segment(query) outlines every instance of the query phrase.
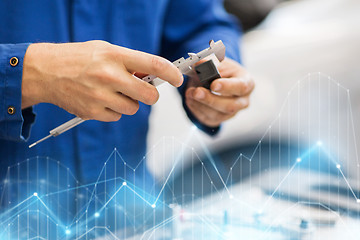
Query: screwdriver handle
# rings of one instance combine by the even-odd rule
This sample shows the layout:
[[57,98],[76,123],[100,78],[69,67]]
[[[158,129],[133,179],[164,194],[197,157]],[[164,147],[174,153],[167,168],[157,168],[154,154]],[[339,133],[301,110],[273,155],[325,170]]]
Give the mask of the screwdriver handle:
[[72,119],[57,127],[50,131],[50,134],[55,137],[72,128],[80,124],[85,121],[79,117],[76,117]]

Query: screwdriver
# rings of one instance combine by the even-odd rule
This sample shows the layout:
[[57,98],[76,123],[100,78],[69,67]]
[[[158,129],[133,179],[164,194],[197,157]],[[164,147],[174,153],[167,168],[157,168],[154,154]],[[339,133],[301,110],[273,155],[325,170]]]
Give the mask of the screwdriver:
[[[29,148],[31,148],[42,142],[51,137],[55,137],[71,129],[84,122],[86,120],[84,120],[79,117],[76,117],[55,128],[51,130],[49,135],[29,145]],[[151,83],[155,86],[158,86],[164,82],[163,80],[152,75],[150,75],[143,78],[141,79],[143,80]]]

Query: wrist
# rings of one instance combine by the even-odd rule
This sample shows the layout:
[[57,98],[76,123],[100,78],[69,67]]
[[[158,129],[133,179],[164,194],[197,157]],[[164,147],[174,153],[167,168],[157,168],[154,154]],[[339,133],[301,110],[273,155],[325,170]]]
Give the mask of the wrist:
[[40,73],[42,56],[41,55],[41,49],[44,44],[40,43],[41,44],[33,44],[29,45],[24,57],[23,67],[22,82],[22,109],[24,109],[31,106],[45,101],[43,88],[44,80]]

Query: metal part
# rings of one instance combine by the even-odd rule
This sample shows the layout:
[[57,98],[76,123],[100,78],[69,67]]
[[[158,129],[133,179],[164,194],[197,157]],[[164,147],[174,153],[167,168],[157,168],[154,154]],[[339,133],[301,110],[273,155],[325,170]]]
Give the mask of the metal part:
[[210,60],[195,66],[195,70],[202,86],[205,88],[210,89],[210,86],[213,81],[217,79],[221,78],[220,74],[213,61],[214,60]]

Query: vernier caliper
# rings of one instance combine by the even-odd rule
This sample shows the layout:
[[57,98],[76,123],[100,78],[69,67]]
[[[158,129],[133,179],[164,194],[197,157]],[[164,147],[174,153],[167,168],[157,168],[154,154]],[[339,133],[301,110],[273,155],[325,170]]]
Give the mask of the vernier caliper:
[[[180,70],[182,74],[192,77],[196,76],[196,72],[194,69],[195,64],[204,59],[210,57],[221,62],[225,57],[225,47],[221,40],[216,42],[210,40],[210,47],[198,53],[188,53],[189,57],[185,59],[184,57],[180,58],[172,63]],[[63,124],[51,130],[49,135],[37,141],[29,146],[29,149],[41,142],[51,137],[55,137],[63,133],[80,124],[85,121],[79,117],[76,117]],[[143,81],[148,82],[157,87],[165,81],[153,75],[150,75],[142,78]]]

